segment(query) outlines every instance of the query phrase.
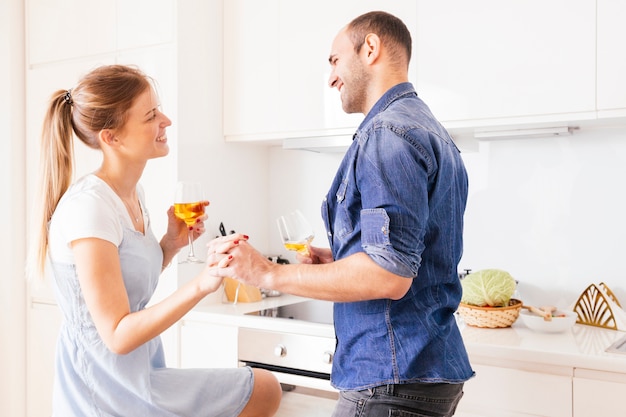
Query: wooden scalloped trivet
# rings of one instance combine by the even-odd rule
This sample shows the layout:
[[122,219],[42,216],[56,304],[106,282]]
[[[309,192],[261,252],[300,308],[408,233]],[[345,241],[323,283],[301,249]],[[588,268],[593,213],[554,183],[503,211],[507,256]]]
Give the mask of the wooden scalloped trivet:
[[595,284],[591,284],[579,297],[575,305],[574,310],[578,316],[577,322],[583,324],[610,329],[617,330],[617,324],[611,308],[605,296]]
[[599,283],[599,287],[603,290],[616,305],[621,308],[621,305],[615,295],[610,289],[604,282],[600,282],[602,283]]

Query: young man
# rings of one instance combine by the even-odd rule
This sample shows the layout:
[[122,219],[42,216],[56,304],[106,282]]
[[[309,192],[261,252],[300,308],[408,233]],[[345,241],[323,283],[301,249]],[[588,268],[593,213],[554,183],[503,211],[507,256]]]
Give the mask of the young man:
[[322,205],[322,212],[331,248],[309,247],[309,257],[299,256],[300,264],[273,265],[248,244],[246,235],[238,235],[218,239],[209,243],[210,262],[225,264],[224,257],[232,256],[227,267],[213,269],[217,276],[231,276],[253,285],[308,297],[334,301],[334,319],[337,341],[331,377],[332,384],[342,392],[333,417],[389,416],[393,410],[412,412],[417,415],[452,416],[462,395],[463,383],[474,375],[454,317],[462,292],[456,269],[462,253],[463,216],[467,197],[468,179],[459,151],[448,134],[417,95],[407,78],[412,39],[402,20],[383,12],[371,12],[358,17],[341,30],[334,40],[329,59],[332,71],[328,84],[340,92],[343,110],[349,113],[363,113],[365,118],[359,127]]

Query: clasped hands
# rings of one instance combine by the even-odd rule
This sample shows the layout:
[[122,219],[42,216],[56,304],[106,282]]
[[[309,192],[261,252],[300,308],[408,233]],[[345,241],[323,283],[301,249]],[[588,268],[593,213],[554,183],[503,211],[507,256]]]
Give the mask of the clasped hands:
[[239,233],[233,234],[216,238],[207,243],[207,260],[206,260],[210,275],[221,278],[230,277],[259,288],[263,287],[264,277],[276,265],[269,260],[248,243],[249,236]]

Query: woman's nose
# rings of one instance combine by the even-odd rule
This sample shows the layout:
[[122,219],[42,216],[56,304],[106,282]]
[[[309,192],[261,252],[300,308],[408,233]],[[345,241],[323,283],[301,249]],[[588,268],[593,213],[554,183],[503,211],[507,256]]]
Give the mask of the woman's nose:
[[162,113],[163,120],[162,123],[164,126],[168,126],[172,125],[172,123],[170,119],[164,114]]

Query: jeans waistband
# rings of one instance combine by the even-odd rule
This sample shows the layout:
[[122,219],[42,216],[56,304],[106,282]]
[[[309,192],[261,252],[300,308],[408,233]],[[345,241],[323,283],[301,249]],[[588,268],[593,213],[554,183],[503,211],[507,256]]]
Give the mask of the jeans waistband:
[[422,395],[447,397],[462,391],[464,383],[410,383],[408,384],[390,384],[378,386],[370,389],[372,394],[401,395],[405,394],[416,395]]

